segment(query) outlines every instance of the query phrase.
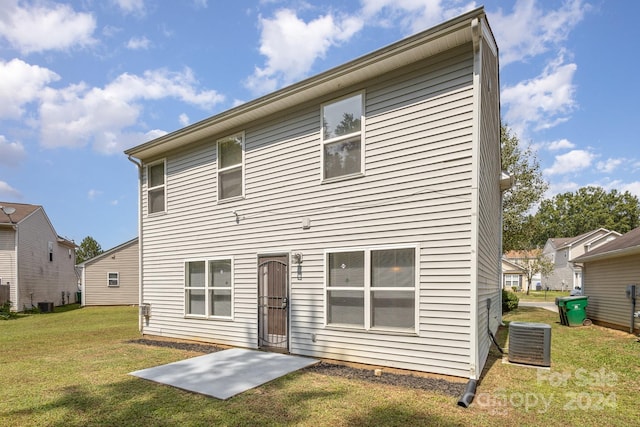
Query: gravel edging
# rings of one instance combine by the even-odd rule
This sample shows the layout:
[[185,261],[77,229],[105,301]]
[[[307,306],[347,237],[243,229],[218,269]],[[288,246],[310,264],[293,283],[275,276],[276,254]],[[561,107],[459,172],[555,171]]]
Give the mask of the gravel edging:
[[[465,391],[465,383],[454,382],[441,378],[416,376],[408,374],[401,374],[391,373],[382,371],[382,375],[375,375],[374,369],[364,369],[323,361],[300,370],[320,374],[364,381],[377,384],[382,384],[429,391],[435,391],[450,396],[458,397]],[[207,354],[223,350],[225,349],[212,344],[145,339],[143,338],[127,341],[128,343],[170,348],[196,352]]]

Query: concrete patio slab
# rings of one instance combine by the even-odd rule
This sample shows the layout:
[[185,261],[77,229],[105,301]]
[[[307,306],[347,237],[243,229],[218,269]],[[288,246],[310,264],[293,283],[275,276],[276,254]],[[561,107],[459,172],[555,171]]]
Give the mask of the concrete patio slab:
[[242,349],[229,349],[168,364],[132,372],[130,375],[194,392],[211,396],[223,400],[292,372],[319,362],[318,360],[304,357]]

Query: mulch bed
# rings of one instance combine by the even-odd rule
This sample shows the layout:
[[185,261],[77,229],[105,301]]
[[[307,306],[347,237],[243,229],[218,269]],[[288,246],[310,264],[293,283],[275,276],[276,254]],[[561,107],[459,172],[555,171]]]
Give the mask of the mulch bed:
[[[409,375],[384,372],[380,375],[376,376],[373,369],[363,369],[323,361],[302,370],[331,376],[335,376],[381,384],[438,392],[450,396],[458,397],[465,391],[465,384],[460,382],[453,382],[440,378]],[[145,339],[128,340],[130,343],[171,348],[208,354],[225,349],[211,344]]]

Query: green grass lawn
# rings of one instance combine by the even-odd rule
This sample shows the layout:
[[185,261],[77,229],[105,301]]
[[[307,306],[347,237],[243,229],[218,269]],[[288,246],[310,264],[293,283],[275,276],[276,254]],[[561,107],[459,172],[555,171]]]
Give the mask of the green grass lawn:
[[525,292],[516,292],[516,294],[521,301],[542,302],[546,301],[549,302],[555,302],[555,297],[564,297],[569,296],[569,291],[535,291],[531,290],[528,296]]
[[[14,320],[0,321],[0,425],[77,426],[194,426],[217,425],[229,426],[280,425],[320,426],[509,425],[618,425],[622,426],[637,425],[640,414],[637,398],[640,387],[640,344],[633,335],[594,326],[574,328],[559,326],[557,314],[537,308],[521,308],[505,317],[505,322],[517,320],[552,324],[552,370],[542,370],[503,363],[498,350],[492,349],[473,404],[467,409],[456,406],[457,397],[311,372],[299,371],[224,401],[218,400],[132,377],[128,372],[200,355],[189,351],[129,343],[140,336],[137,330],[137,307],[106,307],[24,316]],[[504,327],[497,339],[506,346],[507,331]]]

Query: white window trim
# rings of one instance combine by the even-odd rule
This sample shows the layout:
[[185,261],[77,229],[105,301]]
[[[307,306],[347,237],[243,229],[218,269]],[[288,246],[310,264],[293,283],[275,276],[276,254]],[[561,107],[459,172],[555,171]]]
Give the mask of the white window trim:
[[[235,263],[233,255],[224,257],[200,258],[185,259],[183,262],[183,312],[185,318],[223,320],[234,320],[235,283]],[[231,283],[230,287],[231,293],[231,309],[230,316],[222,316],[210,315],[209,292],[213,287],[210,286],[209,279],[209,266],[211,261],[221,261],[224,260],[230,260],[231,264]],[[187,313],[187,309],[186,290],[195,288],[186,286],[186,265],[191,262],[205,262],[205,287],[196,289],[205,289],[205,314],[202,315]],[[217,288],[220,289],[227,289],[225,288]]]
[[[324,294],[323,321],[325,328],[329,329],[361,331],[375,333],[381,333],[401,335],[418,335],[420,331],[420,304],[419,300],[420,280],[420,248],[418,244],[401,244],[397,245],[369,246],[362,247],[334,248],[325,249],[323,259],[323,279],[324,277],[323,290]],[[371,252],[381,250],[390,250],[393,249],[415,249],[414,306],[414,329],[395,328],[383,327],[371,327],[371,314],[370,310],[371,306]],[[332,253],[347,252],[356,252],[359,251],[364,251],[364,287],[338,287],[335,289],[346,290],[363,290],[364,294],[364,327],[345,324],[329,324],[327,319],[328,305],[328,292],[331,288],[327,286],[328,278],[328,254]],[[376,290],[396,290],[403,289],[397,287],[375,287]]]
[[[366,127],[365,118],[365,90],[361,90],[329,101],[321,104],[320,113],[320,157],[321,161],[320,178],[320,183],[328,183],[356,178],[364,176],[366,171],[365,162],[365,131]],[[360,131],[326,140],[324,138],[324,108],[339,101],[357,96],[361,96],[361,127]],[[360,137],[360,151],[361,155],[360,164],[360,171],[355,173],[329,178],[324,178],[324,153],[325,145],[343,140],[352,138],[358,134]]]
[[[114,288],[114,287],[118,287],[120,286],[119,277],[119,272],[115,272],[111,271],[113,272],[107,272],[107,287]],[[115,279],[117,284],[113,285],[109,282],[112,280],[113,280],[110,276],[110,275],[114,274],[116,275]]]
[[[146,165],[146,186],[147,184],[146,195],[147,207],[146,212],[148,216],[152,216],[165,214],[167,211],[167,164],[166,159],[160,159],[162,160],[155,161]],[[154,212],[150,212],[150,206],[151,206],[149,194],[151,191],[160,189],[161,187],[164,192],[164,206],[162,211]],[[164,175],[163,184],[153,187],[150,186],[150,168],[161,163],[163,164],[163,169]]]
[[[216,182],[217,192],[216,199],[218,203],[226,203],[231,201],[240,200],[245,198],[245,173],[246,169],[245,164],[245,148],[246,144],[245,135],[245,130],[237,133],[231,134],[216,140]],[[240,165],[242,178],[241,195],[222,199],[220,196],[221,191],[220,184],[220,173],[231,170],[238,167],[238,164],[224,168],[220,168],[220,157],[219,142],[225,139],[231,138],[241,136],[242,146],[242,160]]]

